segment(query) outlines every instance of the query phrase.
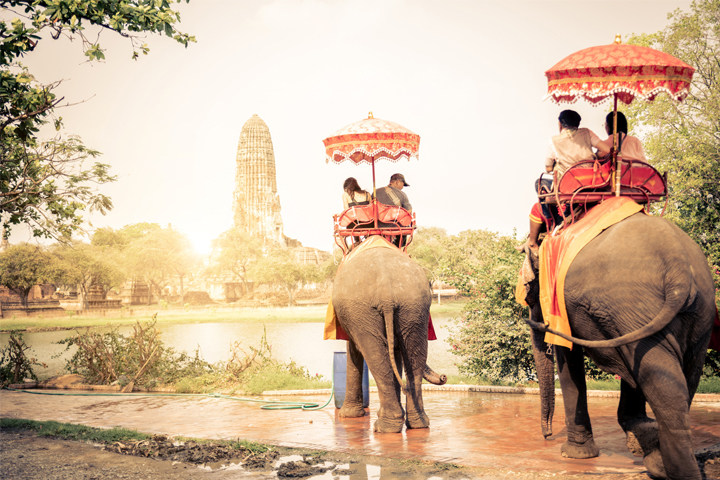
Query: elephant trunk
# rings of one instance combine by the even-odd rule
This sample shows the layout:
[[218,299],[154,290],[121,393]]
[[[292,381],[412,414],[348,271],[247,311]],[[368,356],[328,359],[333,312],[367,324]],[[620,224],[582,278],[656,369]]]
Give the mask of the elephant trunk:
[[444,374],[439,374],[432,370],[429,366],[425,365],[423,373],[423,378],[430,383],[437,385],[444,385],[447,381],[447,376]]
[[532,345],[538,380],[541,400],[541,428],[543,436],[546,438],[552,435],[552,421],[554,413],[555,401],[555,378],[554,357],[552,347],[544,341],[544,333],[536,330],[532,330]]

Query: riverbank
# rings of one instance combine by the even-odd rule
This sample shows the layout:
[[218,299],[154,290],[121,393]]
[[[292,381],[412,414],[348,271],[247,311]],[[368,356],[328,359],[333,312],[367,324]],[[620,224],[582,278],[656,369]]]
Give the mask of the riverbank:
[[[327,305],[317,305],[286,307],[243,307],[230,304],[219,304],[211,306],[183,308],[184,307],[170,307],[166,309],[156,306],[135,306],[118,310],[105,310],[101,313],[89,311],[79,315],[74,312],[68,311],[65,316],[0,318],[0,332],[21,331],[33,332],[72,329],[101,326],[118,326],[131,325],[138,321],[150,321],[156,313],[157,324],[235,323],[239,322],[266,323],[297,323],[324,322],[327,309]],[[452,300],[439,305],[434,302],[431,308],[431,315],[441,314],[446,315],[459,315],[466,302],[465,300]]]

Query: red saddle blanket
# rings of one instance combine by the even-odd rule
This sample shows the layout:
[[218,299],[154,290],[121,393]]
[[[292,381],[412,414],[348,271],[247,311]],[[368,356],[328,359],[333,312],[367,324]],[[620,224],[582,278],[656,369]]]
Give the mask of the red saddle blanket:
[[[565,276],[573,260],[585,245],[607,228],[640,211],[644,208],[628,197],[611,197],[589,211],[585,216],[556,235],[548,235],[541,245],[539,253],[539,267],[540,301],[545,323],[555,330],[570,335],[571,331],[566,310],[564,294]],[[558,336],[547,333],[544,340],[548,343],[572,348],[572,343]]]

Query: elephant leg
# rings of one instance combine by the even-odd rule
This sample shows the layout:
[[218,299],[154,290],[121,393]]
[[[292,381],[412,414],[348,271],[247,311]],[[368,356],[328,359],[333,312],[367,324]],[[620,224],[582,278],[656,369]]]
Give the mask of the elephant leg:
[[427,361],[427,348],[422,348],[423,342],[427,342],[426,337],[427,328],[421,329],[423,336],[412,334],[405,339],[410,351],[403,351],[403,360],[405,367],[407,384],[406,399],[406,424],[407,428],[427,428],[430,423],[429,418],[425,412],[422,396],[422,383]]
[[647,416],[646,407],[646,399],[640,388],[634,388],[622,379],[620,400],[617,412],[618,423],[626,434],[627,444],[629,450],[634,456],[643,457],[647,455],[658,448],[658,444],[657,425],[654,419]]
[[[374,424],[374,431],[382,433],[398,433],[402,431],[406,413],[402,407],[400,393],[401,387],[393,371],[388,354],[387,340],[383,337],[375,336],[366,340],[364,344],[371,348],[374,354],[366,354],[365,359],[372,374],[376,381],[380,405],[378,412],[378,417]],[[394,348],[396,363],[402,375],[402,358],[399,353],[397,343]]]
[[363,417],[366,413],[363,404],[362,379],[363,367],[363,356],[352,341],[347,341],[347,348],[346,394],[344,402],[339,414],[340,417]]
[[659,453],[657,449],[644,457],[643,463],[651,475],[673,479],[692,480],[701,480],[701,474],[694,455],[689,416],[689,404],[690,394],[687,387],[687,382],[677,358],[667,350],[658,345],[648,350],[641,360],[638,376],[638,384],[642,386],[643,392],[655,415],[658,427]]
[[555,401],[555,378],[554,380],[555,369],[552,345],[547,344],[544,340],[545,333],[537,330],[532,330],[532,343],[533,353],[538,379],[541,401],[541,428],[543,436],[547,438],[552,435],[552,421],[554,413]]
[[571,458],[590,458],[599,456],[599,450],[594,441],[590,419],[588,414],[583,349],[579,345],[574,345],[572,350],[565,347],[555,346],[558,366],[558,372],[562,388],[567,430],[567,441],[562,447],[561,452],[563,456]]

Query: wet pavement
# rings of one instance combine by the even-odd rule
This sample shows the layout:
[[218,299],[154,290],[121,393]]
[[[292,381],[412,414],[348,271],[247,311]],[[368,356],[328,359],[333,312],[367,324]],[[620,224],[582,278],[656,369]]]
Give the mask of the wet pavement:
[[[425,409],[431,420],[430,428],[406,431],[401,434],[374,434],[372,428],[379,404],[377,394],[370,395],[370,415],[355,419],[339,418],[333,403],[321,410],[311,411],[289,410],[262,410],[259,403],[206,397],[120,396],[77,396],[32,394],[2,390],[0,394],[0,417],[78,423],[100,428],[122,427],[152,434],[228,440],[245,439],[289,447],[299,447],[354,454],[451,463],[466,466],[496,469],[506,472],[537,472],[541,476],[585,474],[615,477],[646,472],[640,459],[627,452],[624,435],[616,420],[617,398],[589,398],[589,409],[596,441],[602,453],[596,459],[576,460],[560,457],[560,448],[565,439],[562,397],[557,398],[553,427],[555,434],[547,440],[541,436],[539,417],[539,397],[534,395],[464,392],[424,392]],[[695,402],[691,409],[691,424],[696,450],[720,443],[720,395],[717,402]],[[294,397],[277,397],[283,401],[314,401],[324,405],[329,395],[305,395]]]

